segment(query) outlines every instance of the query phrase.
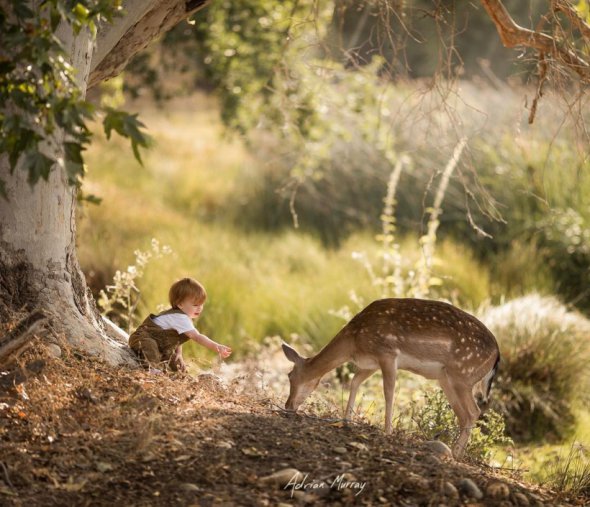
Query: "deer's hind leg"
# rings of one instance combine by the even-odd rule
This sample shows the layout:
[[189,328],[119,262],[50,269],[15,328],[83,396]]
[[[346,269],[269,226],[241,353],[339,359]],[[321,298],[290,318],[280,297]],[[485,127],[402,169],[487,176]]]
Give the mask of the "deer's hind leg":
[[387,357],[380,364],[382,372],[386,414],[385,421],[385,434],[392,434],[392,420],[394,396],[397,373],[397,357]]
[[481,412],[473,394],[473,386],[466,385],[454,382],[445,374],[439,381],[442,388],[446,395],[453,410],[457,416],[460,429],[460,433],[453,447],[453,454],[456,459],[460,459],[462,457],[471,432]]

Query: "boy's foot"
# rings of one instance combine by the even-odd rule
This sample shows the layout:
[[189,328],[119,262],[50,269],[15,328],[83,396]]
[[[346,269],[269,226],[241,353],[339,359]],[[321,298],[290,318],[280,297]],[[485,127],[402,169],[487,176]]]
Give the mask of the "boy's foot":
[[159,375],[163,374],[162,370],[156,368],[150,367],[149,366],[148,373],[154,375]]

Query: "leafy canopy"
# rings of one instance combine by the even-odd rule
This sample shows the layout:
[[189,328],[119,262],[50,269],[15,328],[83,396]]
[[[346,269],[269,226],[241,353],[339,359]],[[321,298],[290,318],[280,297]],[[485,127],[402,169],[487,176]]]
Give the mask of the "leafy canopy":
[[[113,129],[122,136],[130,138],[135,156],[141,162],[138,146],[147,146],[148,140],[137,117],[111,108],[97,108],[85,100],[76,78],[76,70],[68,61],[64,46],[56,34],[59,28],[67,24],[76,35],[84,31],[95,38],[99,24],[112,22],[113,18],[123,13],[122,0],[44,0],[34,12],[28,0],[13,0],[0,4],[0,80],[0,153],[7,153],[12,174],[18,165],[28,173],[29,184],[34,185],[42,178],[47,180],[52,169],[57,163],[64,165],[69,184],[79,187],[84,173],[84,151],[90,142],[92,135],[88,127],[88,122],[101,113],[107,138]],[[5,182],[0,179],[0,194],[6,198]],[[55,158],[52,154],[57,152],[62,156]]]

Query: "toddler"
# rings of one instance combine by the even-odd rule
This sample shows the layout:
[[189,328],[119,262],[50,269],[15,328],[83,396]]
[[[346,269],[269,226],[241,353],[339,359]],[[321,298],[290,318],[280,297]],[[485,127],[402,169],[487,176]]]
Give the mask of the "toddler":
[[216,352],[223,358],[228,357],[232,352],[231,348],[217,343],[199,332],[194,326],[192,320],[198,317],[201,313],[207,296],[205,290],[201,284],[192,278],[183,278],[172,285],[169,291],[169,300],[171,308],[157,315],[150,314],[129,338],[129,345],[134,352],[147,362],[151,372],[160,373],[162,369],[169,368],[174,371],[187,371],[182,355],[182,344],[190,339]]

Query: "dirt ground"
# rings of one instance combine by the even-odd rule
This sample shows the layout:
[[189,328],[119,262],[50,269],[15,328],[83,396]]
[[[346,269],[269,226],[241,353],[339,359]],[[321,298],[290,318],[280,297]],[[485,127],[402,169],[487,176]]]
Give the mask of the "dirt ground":
[[[287,414],[278,405],[280,400],[267,397],[244,376],[225,383],[212,375],[153,376],[141,370],[113,367],[64,347],[60,358],[52,357],[48,348],[38,344],[19,358],[19,364],[0,372],[0,506],[173,505],[233,505],[256,506],[295,505],[499,505],[583,505],[584,501],[556,497],[552,492],[523,482],[508,472],[472,463],[460,463],[429,450],[421,440],[399,433],[386,437],[379,427],[311,416]],[[470,478],[484,496],[480,498],[464,484]],[[283,470],[280,478],[267,477]]]

